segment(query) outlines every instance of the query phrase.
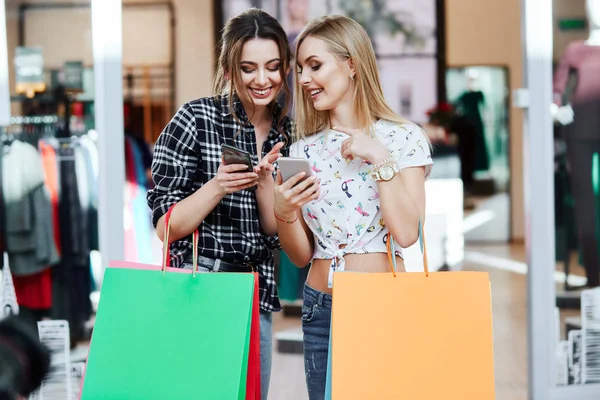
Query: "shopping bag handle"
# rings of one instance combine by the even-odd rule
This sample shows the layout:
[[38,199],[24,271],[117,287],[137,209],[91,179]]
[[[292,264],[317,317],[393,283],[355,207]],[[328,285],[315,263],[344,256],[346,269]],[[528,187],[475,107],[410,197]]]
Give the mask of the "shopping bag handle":
[[[419,233],[418,240],[419,240],[421,252],[423,256],[424,271],[427,278],[429,276],[429,272],[427,256],[426,245],[422,223],[419,218],[419,227],[418,225]],[[393,237],[390,232],[389,237],[387,244],[387,252],[390,265],[393,276],[396,277],[396,267],[395,246]]]
[[[164,274],[169,266],[170,268],[170,245],[173,244],[169,241],[170,231],[171,214],[176,204],[172,205],[165,215],[165,226],[163,238],[163,255],[162,270]],[[192,244],[193,248],[192,251],[193,262],[192,260],[193,267],[192,274],[195,279],[198,266],[198,248],[199,232],[197,228],[193,233],[192,240]]]

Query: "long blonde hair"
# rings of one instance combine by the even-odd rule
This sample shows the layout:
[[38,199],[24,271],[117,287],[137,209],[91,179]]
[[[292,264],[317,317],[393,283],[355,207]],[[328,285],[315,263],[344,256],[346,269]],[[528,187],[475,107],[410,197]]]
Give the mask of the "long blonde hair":
[[[299,49],[306,38],[311,37],[323,40],[327,45],[329,51],[341,60],[351,60],[355,68],[354,85],[355,112],[358,117],[359,127],[372,133],[372,127],[374,122],[381,119],[400,124],[404,124],[410,122],[394,112],[385,100],[381,84],[374,50],[369,37],[361,25],[352,19],[344,16],[333,15],[312,19],[301,32],[296,40],[295,60],[298,60]],[[315,110],[311,99],[301,85],[296,73],[295,80],[294,98],[296,127],[295,134],[297,139],[317,133],[329,127],[329,110],[321,111]]]

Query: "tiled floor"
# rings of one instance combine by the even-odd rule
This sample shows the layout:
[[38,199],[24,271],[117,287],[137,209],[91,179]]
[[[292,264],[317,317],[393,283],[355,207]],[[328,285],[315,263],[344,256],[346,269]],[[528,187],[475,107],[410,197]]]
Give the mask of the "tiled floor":
[[[527,341],[526,276],[520,273],[507,271],[475,262],[467,262],[463,269],[489,272],[492,286],[494,333],[496,388],[497,400],[525,400],[527,396]],[[298,355],[286,355],[275,352],[269,399],[280,400],[308,400],[305,385],[302,357]],[[467,246],[467,255],[471,252],[488,255],[501,260],[523,262],[525,258],[523,245]],[[298,319],[287,318],[277,315],[275,319],[275,332],[301,325]]]

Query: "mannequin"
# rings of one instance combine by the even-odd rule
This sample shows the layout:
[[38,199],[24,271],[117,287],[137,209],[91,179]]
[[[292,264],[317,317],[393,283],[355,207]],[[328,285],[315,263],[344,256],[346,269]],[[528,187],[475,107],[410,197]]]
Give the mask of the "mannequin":
[[478,71],[474,69],[466,69],[467,89],[456,101],[456,106],[461,114],[465,116],[472,126],[474,130],[474,147],[475,151],[473,163],[473,167],[474,171],[487,171],[490,167],[490,163],[488,151],[488,147],[486,143],[483,119],[481,113],[481,108],[485,103],[485,98],[483,93],[478,87]]
[[600,260],[596,237],[596,212],[596,204],[592,184],[592,159],[595,152],[600,153],[600,0],[586,0],[586,8],[590,31],[588,39],[583,41],[576,41],[569,44],[559,64],[554,79],[555,104],[551,108],[555,121],[563,125],[564,135],[567,146],[567,160],[570,166],[571,176],[571,187],[575,202],[575,211],[580,247],[582,251],[584,265],[588,281],[586,287],[600,287]]

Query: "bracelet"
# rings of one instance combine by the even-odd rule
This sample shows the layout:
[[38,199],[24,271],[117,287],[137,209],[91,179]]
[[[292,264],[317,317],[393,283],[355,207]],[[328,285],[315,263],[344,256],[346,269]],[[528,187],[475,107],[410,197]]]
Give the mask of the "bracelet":
[[391,163],[395,161],[394,157],[389,157],[377,163],[373,166],[373,170],[376,170],[380,168],[384,165]]
[[291,224],[295,223],[298,219],[298,217],[296,213],[296,218],[294,220],[290,221],[289,221],[279,218],[275,212],[274,213],[275,218],[279,221],[287,224]]

